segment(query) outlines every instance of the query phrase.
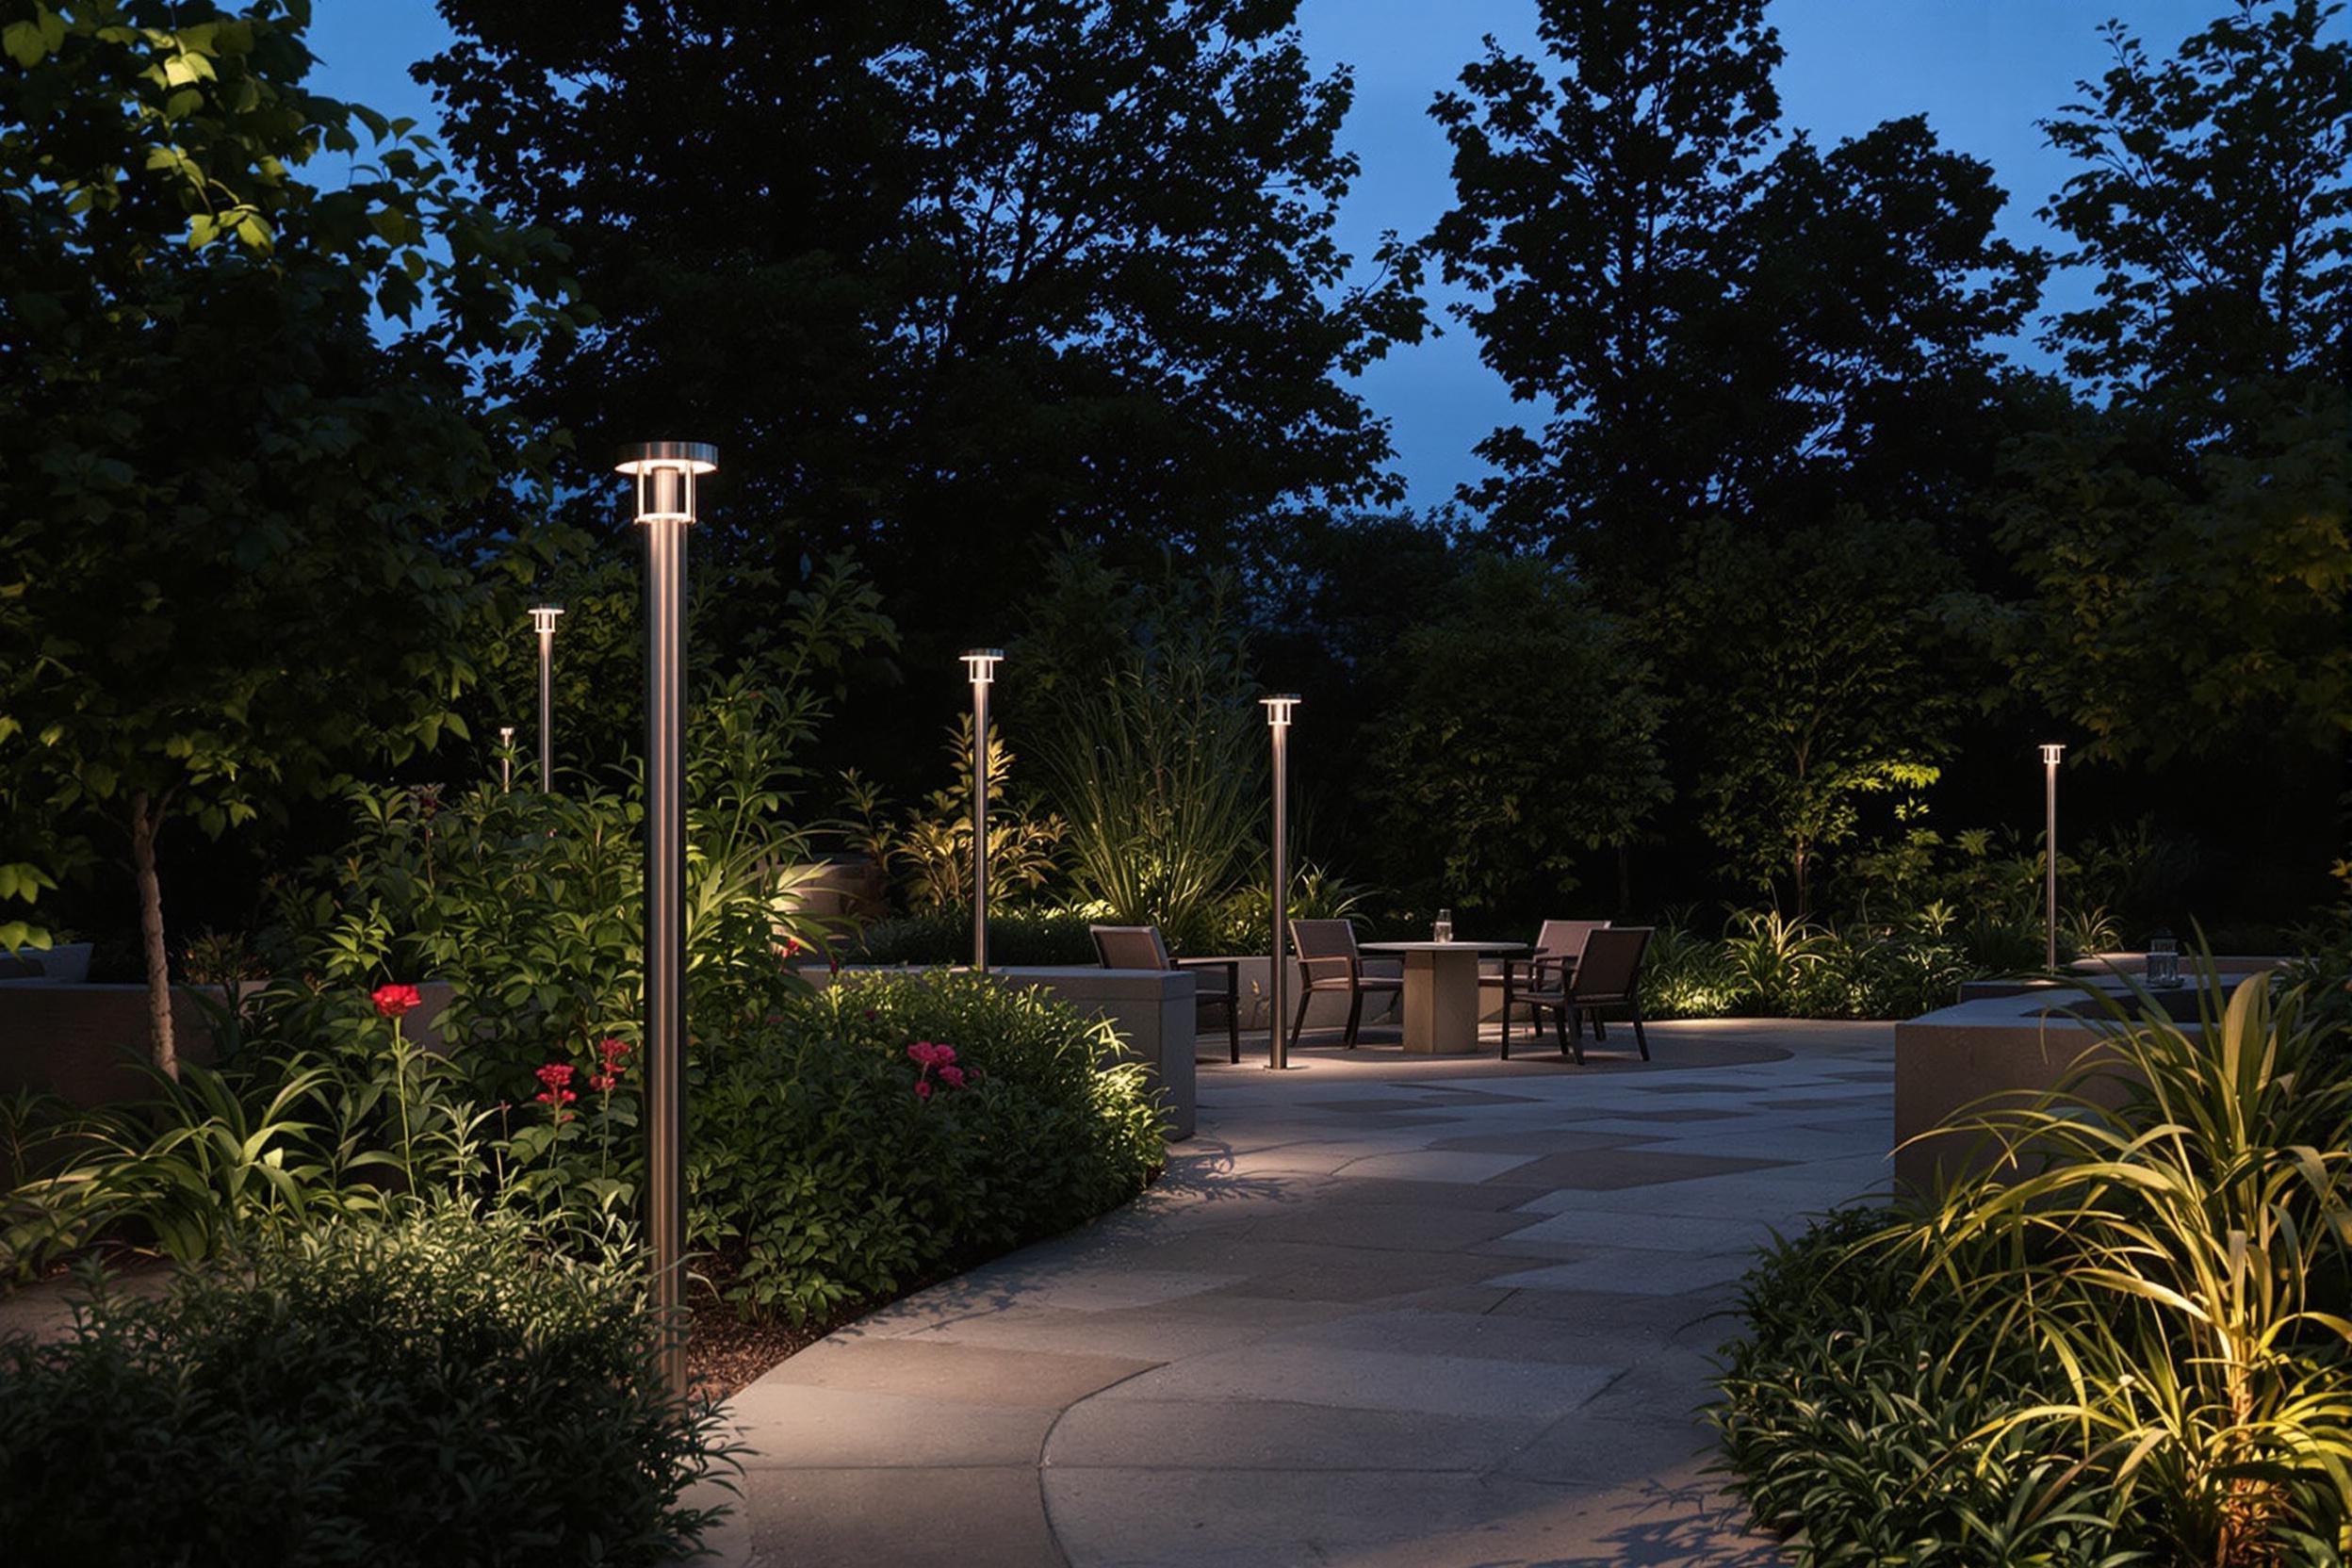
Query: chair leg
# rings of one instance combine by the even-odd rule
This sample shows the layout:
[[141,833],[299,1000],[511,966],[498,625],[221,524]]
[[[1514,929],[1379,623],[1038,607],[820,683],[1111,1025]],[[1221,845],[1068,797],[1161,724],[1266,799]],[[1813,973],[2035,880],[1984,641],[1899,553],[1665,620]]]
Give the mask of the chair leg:
[[1651,1060],[1638,1002],[1628,1004],[1634,1033],[1639,1045],[1642,1060],[1646,1061]]
[[1359,1042],[1359,1031],[1363,1002],[1363,991],[1359,988],[1352,990],[1350,1008],[1345,1035],[1345,1044],[1349,1049],[1357,1049]]
[[1592,1011],[1591,1021],[1595,1043],[1605,1042],[1607,1038],[1605,1025],[1597,1005]]
[[1564,1021],[1561,1054],[1570,1055],[1576,1065],[1582,1066],[1585,1061],[1582,1045],[1581,1010],[1564,1003],[1560,1009],[1560,1017]]
[[1303,1030],[1303,1024],[1312,994],[1311,988],[1302,988],[1299,995],[1298,1008],[1291,1027],[1289,1043],[1292,1048],[1296,1049]]
[[1511,1031],[1511,1015],[1515,1002],[1508,970],[1505,978],[1501,1021],[1501,1041],[1500,1059],[1508,1060],[1510,1055]]
[[1229,1000],[1227,1004],[1230,1059],[1232,1064],[1237,1065],[1241,1059],[1238,1025],[1238,996]]

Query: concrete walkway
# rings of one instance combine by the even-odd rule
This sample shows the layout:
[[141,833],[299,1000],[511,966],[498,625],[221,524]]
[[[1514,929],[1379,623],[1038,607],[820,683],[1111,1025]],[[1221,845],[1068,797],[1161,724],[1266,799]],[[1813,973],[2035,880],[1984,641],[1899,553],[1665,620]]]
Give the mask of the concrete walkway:
[[1201,1064],[1200,1136],[1174,1149],[1165,1184],[1128,1210],[911,1298],[814,1346],[743,1391],[732,1407],[749,1457],[740,1517],[711,1544],[760,1568],[1006,1568],[1339,1564],[1391,1568],[1776,1563],[1707,1475],[1707,1435],[1693,1420],[1736,1280],[1766,1233],[1884,1184],[1891,1116],[1892,1027],[1759,1021],[1654,1025],[1654,1061],[1403,1057],[1394,1047],[1309,1052],[1292,1073]]

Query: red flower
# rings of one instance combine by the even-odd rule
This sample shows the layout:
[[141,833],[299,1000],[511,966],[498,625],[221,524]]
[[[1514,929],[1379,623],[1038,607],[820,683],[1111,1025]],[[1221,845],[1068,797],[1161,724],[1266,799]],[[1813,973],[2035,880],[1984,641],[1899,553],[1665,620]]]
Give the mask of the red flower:
[[961,1088],[965,1086],[965,1075],[961,1068],[952,1065],[946,1065],[939,1069],[939,1077],[951,1087]]
[[535,1076],[549,1090],[564,1089],[574,1077],[575,1069],[570,1063],[548,1063],[536,1070]]
[[932,1086],[927,1079],[921,1079],[914,1085],[914,1090],[919,1099],[927,1100],[932,1094]]
[[417,988],[412,985],[388,984],[374,990],[371,999],[379,1016],[397,1020],[421,1005],[421,997]]
[[600,1072],[589,1074],[587,1082],[592,1089],[600,1093],[610,1093],[615,1086],[618,1080],[618,1072]]

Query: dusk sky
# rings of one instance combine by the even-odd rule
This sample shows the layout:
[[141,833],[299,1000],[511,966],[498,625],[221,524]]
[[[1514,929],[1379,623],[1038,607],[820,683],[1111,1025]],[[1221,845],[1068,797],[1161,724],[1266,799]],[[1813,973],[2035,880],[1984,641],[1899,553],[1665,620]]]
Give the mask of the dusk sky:
[[[1989,161],[2012,197],[2003,230],[2023,242],[2050,240],[2034,214],[2067,174],[2066,163],[2045,147],[2034,122],[2071,99],[2075,81],[2102,74],[2111,59],[2097,29],[2118,9],[2158,56],[2227,8],[2222,0],[1775,0],[1769,10],[1788,54],[1780,77],[1786,124],[1828,144],[1888,118],[1923,111],[1946,143]],[[1509,46],[1533,50],[1534,0],[1303,0],[1299,29],[1318,64],[1352,66],[1358,93],[1346,132],[1364,172],[1343,213],[1343,237],[1361,257],[1386,228],[1420,236],[1450,204],[1447,146],[1426,109],[1491,33]],[[1413,505],[1437,505],[1481,470],[1471,448],[1498,423],[1541,420],[1541,409],[1515,409],[1498,380],[1483,368],[1467,329],[1449,324],[1444,336],[1395,354],[1362,378],[1364,396],[1390,421]],[[406,76],[408,63],[436,51],[449,36],[429,0],[318,0],[312,43],[324,63],[316,84],[321,90],[432,122],[431,99]],[[2066,303],[2085,297],[2083,286],[2060,276],[2050,293]]]

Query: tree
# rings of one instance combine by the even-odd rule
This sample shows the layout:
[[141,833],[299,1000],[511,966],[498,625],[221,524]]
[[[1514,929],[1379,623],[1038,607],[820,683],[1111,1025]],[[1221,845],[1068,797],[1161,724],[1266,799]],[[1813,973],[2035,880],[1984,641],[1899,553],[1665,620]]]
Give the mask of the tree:
[[[485,217],[407,125],[304,91],[306,0],[260,0],[242,10],[155,0],[86,0],[17,8],[0,37],[0,385],[12,416],[0,430],[0,741],[10,790],[70,821],[110,820],[127,832],[139,896],[156,1064],[175,1068],[158,840],[175,819],[216,834],[276,808],[368,756],[431,745],[454,727],[449,700],[469,678],[452,632],[477,589],[467,564],[527,451],[525,429],[470,398],[467,365],[482,354],[520,352],[564,318],[553,242]],[[374,159],[333,188],[307,183],[302,171],[319,155],[356,154],[364,129]]]
[[1012,8],[956,0],[811,0],[760,8],[710,0],[551,7],[521,0],[444,0],[460,41],[419,70],[448,108],[449,137],[500,208],[568,230],[601,323],[512,383],[521,405],[587,433],[687,430],[721,444],[743,531],[714,545],[780,561],[855,547],[923,658],[1002,635],[1002,617],[1062,533],[1158,547],[1230,547],[1242,522],[1326,498],[1393,493],[1386,429],[1337,378],[1420,327],[1409,257],[1357,288],[1331,237],[1334,210],[1357,166],[1335,141],[1351,92],[1345,74],[1316,79],[1288,26],[1293,0],[1047,0]]
[[1621,622],[1598,611],[1569,571],[1536,558],[1470,554],[1425,619],[1398,635],[1384,673],[1391,702],[1358,744],[1366,810],[1395,862],[1388,870],[1396,883],[1425,902],[1530,916],[1575,885],[1585,856],[1627,845],[1670,793],[1657,742],[1659,706]]
[[1548,63],[1490,47],[1432,110],[1453,144],[1457,204],[1429,237],[1447,279],[1490,296],[1460,310],[1516,398],[1548,410],[1543,430],[1499,429],[1478,449],[1501,472],[1469,495],[1507,543],[1577,555],[1609,580],[1653,572],[1675,559],[1680,530],[1714,512],[1807,518],[1842,500],[1892,511],[1957,504],[1944,477],[1993,444],[1953,434],[1982,427],[2002,379],[1989,342],[2016,329],[2035,302],[2043,263],[1991,234],[2004,197],[1984,163],[1941,149],[1922,119],[1894,120],[1823,152],[1801,136],[1775,153],[1780,108],[1772,79],[1782,54],[1760,0],[1541,0],[1538,24]]
[[1775,542],[1718,521],[1696,531],[1658,619],[1677,678],[1678,723],[1696,753],[1703,829],[1724,855],[1724,871],[1776,897],[1784,878],[1799,914],[1809,912],[1828,857],[1863,835],[1865,801],[1921,790],[1936,779],[1960,702],[1923,647],[1935,601],[1953,585],[1951,566],[1920,525],[1885,523],[1848,512]]
[[2263,754],[2283,740],[2287,754],[2342,753],[2352,721],[2352,394],[2321,387],[2286,401],[2275,383],[2240,388],[2218,408],[2239,437],[2181,448],[2171,419],[2122,410],[2082,411],[2070,424],[2021,444],[2007,466],[1996,538],[2011,555],[2024,588],[2013,598],[1974,597],[1954,603],[1956,619],[1987,638],[2022,692],[2088,738],[2086,757],[2163,762],[2179,756]]
[[2050,142],[2082,166],[2042,214],[2078,242],[2063,264],[2097,270],[2099,304],[2057,317],[2046,341],[2095,392],[2141,399],[2175,388],[2197,422],[2195,400],[2236,381],[2312,376],[2352,384],[2352,42],[2324,36],[2344,8],[2319,0],[2244,0],[2158,63],[2119,21],[2103,29],[2115,61],[2100,81],[2076,84],[2083,99],[2041,123]]

